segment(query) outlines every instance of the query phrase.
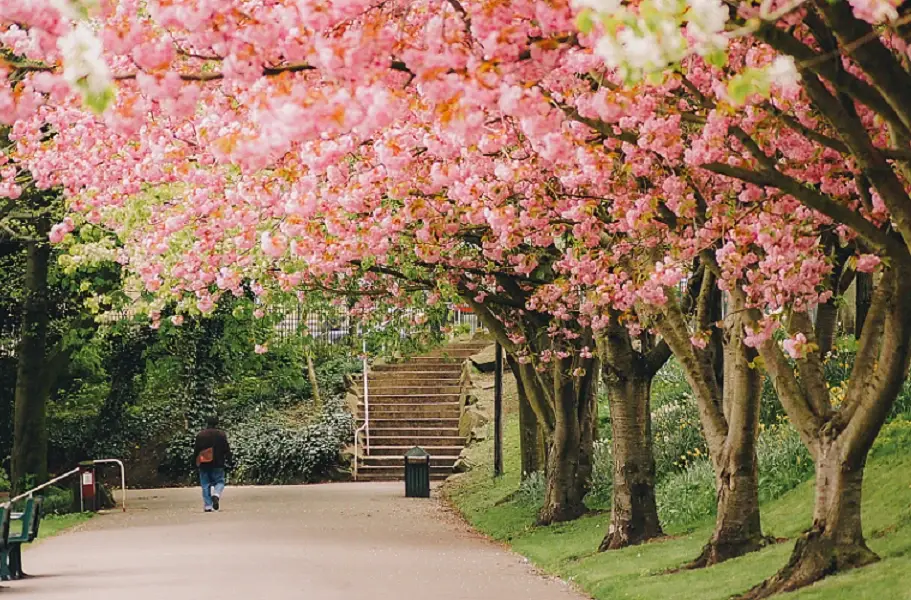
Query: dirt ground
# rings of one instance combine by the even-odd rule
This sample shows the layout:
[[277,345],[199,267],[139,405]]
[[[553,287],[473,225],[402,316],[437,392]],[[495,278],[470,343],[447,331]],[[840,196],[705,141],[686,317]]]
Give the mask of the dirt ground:
[[0,595],[9,598],[32,597],[50,600],[188,600],[211,599],[406,600],[582,600],[566,584],[538,576],[522,558],[480,538],[436,500],[405,499],[402,484],[353,484],[292,487],[228,488],[220,513],[203,514],[197,489],[138,491],[129,494],[129,512],[100,516],[79,529],[42,542],[24,552],[24,567],[35,578],[6,584]]

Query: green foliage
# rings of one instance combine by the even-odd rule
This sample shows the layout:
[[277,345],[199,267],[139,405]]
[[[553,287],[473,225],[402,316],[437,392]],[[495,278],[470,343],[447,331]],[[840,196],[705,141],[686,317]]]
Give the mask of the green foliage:
[[0,492],[4,493],[9,492],[11,488],[11,484],[8,475],[4,469],[0,466]]
[[883,459],[892,456],[903,456],[908,454],[911,449],[911,421],[906,418],[899,418],[885,426],[875,442],[870,454],[871,458]]
[[685,392],[672,402],[666,402],[652,412],[653,444],[656,463],[656,473],[659,480],[687,467],[690,462],[700,460],[707,455],[707,448],[701,427],[697,403],[689,392]]
[[586,499],[586,503],[593,508],[610,508],[612,503],[613,475],[614,470],[612,448],[612,442],[608,439],[603,439],[596,442],[594,448],[594,459],[591,490]]
[[811,455],[803,444],[797,431],[783,416],[778,422],[769,426],[762,424],[757,444],[757,455],[759,463],[759,492],[761,501],[777,499],[814,475],[814,465]]
[[662,525],[669,529],[686,529],[714,515],[716,507],[715,478],[713,469],[709,460],[702,458],[689,463],[686,468],[671,475],[659,483],[656,490],[656,496]]
[[43,495],[42,513],[46,515],[64,515],[72,513],[74,504],[73,490],[68,488],[51,487],[46,489]]
[[528,475],[522,480],[516,493],[513,498],[516,505],[524,507],[534,507],[537,511],[543,504],[546,491],[546,478],[543,472],[533,472]]
[[340,448],[352,439],[353,429],[353,419],[339,404],[333,403],[315,422],[308,424],[294,424],[273,413],[260,419],[245,422],[231,429],[229,433],[236,467],[235,476],[240,482],[256,484],[285,484],[310,482],[326,475],[337,463]]
[[[776,572],[787,562],[795,537],[812,524],[813,485],[809,480],[779,498],[762,504],[763,527],[768,533],[792,539],[789,543],[774,544],[761,551],[707,569],[676,570],[699,554],[714,526],[709,518],[681,528],[665,526],[669,538],[617,551],[596,552],[611,519],[607,513],[595,513],[572,522],[546,527],[535,527],[536,510],[505,499],[519,486],[519,452],[505,452],[505,476],[495,479],[491,477],[491,441],[470,450],[478,468],[444,486],[444,493],[467,520],[484,533],[505,542],[545,572],[568,579],[597,600],[673,599],[678,600],[723,600],[741,594]],[[873,565],[834,576],[803,590],[782,597],[798,600],[846,600],[908,597],[908,574],[911,570],[911,457],[908,452],[911,430],[910,423],[896,421],[885,428],[866,469],[864,492],[864,527],[870,547],[884,559]],[[514,416],[506,421],[506,449],[518,445],[518,421]],[[712,505],[715,495],[708,484]]]

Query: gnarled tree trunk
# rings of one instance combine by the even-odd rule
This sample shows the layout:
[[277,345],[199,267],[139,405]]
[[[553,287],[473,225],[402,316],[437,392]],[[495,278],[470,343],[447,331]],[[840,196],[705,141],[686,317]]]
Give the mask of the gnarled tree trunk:
[[42,483],[47,480],[48,467],[46,407],[49,392],[46,374],[47,342],[49,318],[48,309],[48,271],[50,256],[50,246],[44,242],[28,242],[26,250],[26,264],[25,295],[22,312],[20,338],[17,348],[17,374],[14,405],[14,438],[12,458],[12,482],[16,491],[21,491],[26,483]]
[[[911,257],[905,256],[895,261],[875,290],[860,340],[854,366],[843,403],[836,410],[826,389],[821,356],[812,352],[796,360],[796,372],[773,339],[760,345],[760,351],[783,405],[814,459],[816,466],[816,489],[813,526],[798,539],[788,564],[774,576],[748,592],[743,598],[754,600],[803,587],[834,573],[866,565],[879,559],[866,544],[862,531],[861,510],[863,474],[867,455],[884,423],[901,387],[911,356],[911,315],[903,305],[911,294]],[[804,334],[811,344],[814,340],[813,328],[805,314],[794,313],[789,324],[790,332]]]
[[729,316],[724,349],[724,370],[723,401],[724,415],[728,426],[720,454],[712,456],[716,477],[717,508],[715,529],[711,538],[704,548],[702,554],[688,566],[696,568],[712,565],[760,549],[766,541],[761,529],[758,489],[758,461],[756,453],[756,442],[758,434],[762,379],[759,371],[750,364],[755,359],[755,352],[743,344],[744,334],[743,321],[737,314]]
[[656,473],[651,426],[650,401],[651,383],[654,375],[667,358],[666,352],[650,364],[647,357],[634,350],[627,328],[613,319],[606,336],[599,339],[599,350],[602,356],[602,379],[608,393],[611,421],[613,460],[612,510],[609,528],[599,547],[599,551],[619,549],[663,536],[658,515],[655,489]]
[[[596,400],[592,383],[595,377],[589,374],[577,381],[566,364],[555,365],[554,372],[555,385],[553,402],[555,418],[554,427],[550,436],[547,461],[545,501],[538,518],[538,523],[544,525],[576,519],[587,511],[583,500],[590,489],[594,450],[593,445],[595,428],[593,424],[596,415],[595,404]],[[554,361],[558,363],[566,363],[569,361]]]
[[788,563],[777,574],[746,594],[743,598],[754,599],[765,598],[775,594],[791,591],[810,585],[830,574],[864,566],[879,560],[876,554],[867,546],[862,532],[861,505],[864,464],[845,464],[841,458],[842,453],[838,443],[830,443],[819,449],[816,468],[816,487],[813,526],[799,537]]
[[[767,542],[761,531],[758,495],[758,473],[756,451],[761,393],[761,376],[751,364],[754,353],[744,345],[744,301],[734,298],[731,312],[725,320],[723,339],[716,335],[710,336],[710,346],[702,349],[691,341],[688,323],[679,302],[669,301],[660,315],[655,315],[659,330],[679,360],[699,406],[700,418],[716,478],[717,506],[716,523],[713,534],[700,555],[684,568],[703,568],[757,550]],[[702,331],[716,331],[713,326],[720,318],[720,300],[712,273],[707,269],[702,276],[696,311],[696,326]],[[722,344],[722,351],[711,346]]]
[[[527,345],[519,348],[496,311],[503,310],[494,303],[481,304],[475,294],[467,290],[462,296],[510,355],[516,358],[516,373],[528,401],[545,433],[546,447],[546,487],[544,504],[539,514],[539,525],[576,519],[587,511],[583,501],[590,488],[596,427],[596,401],[594,386],[597,380],[598,362],[590,354],[583,356],[582,348],[594,346],[591,330],[579,327],[581,334],[570,341],[553,339],[548,332],[548,318],[532,311],[515,312],[511,306],[508,314],[513,327],[520,328]],[[544,351],[553,356],[546,363],[538,358]],[[518,352],[526,352],[526,359],[518,360]],[[565,328],[573,326],[563,322]]]
[[521,476],[523,480],[533,473],[543,471],[545,467],[544,441],[543,434],[539,425],[537,416],[530,402],[524,387],[521,383],[521,375],[516,359],[507,353],[507,362],[517,382],[517,389],[519,416],[521,468]]
[[663,535],[658,516],[655,489],[656,470],[652,444],[649,397],[652,378],[645,375],[632,374],[621,380],[604,376],[609,395],[614,463],[611,520],[607,534],[599,547],[600,551],[617,549],[641,543]]

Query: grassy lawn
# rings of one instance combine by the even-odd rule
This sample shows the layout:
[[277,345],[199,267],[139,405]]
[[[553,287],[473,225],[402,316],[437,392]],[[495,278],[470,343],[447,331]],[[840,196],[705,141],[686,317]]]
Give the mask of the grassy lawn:
[[89,520],[94,515],[91,513],[78,513],[58,516],[54,515],[44,517],[41,522],[38,541],[52,537],[83,523]]
[[[746,590],[771,575],[786,562],[793,545],[790,541],[709,569],[672,574],[663,573],[697,556],[711,532],[712,522],[692,523],[684,529],[668,531],[668,539],[625,550],[600,554],[595,551],[608,526],[609,514],[593,514],[572,523],[542,528],[534,527],[535,507],[509,498],[519,483],[517,420],[509,419],[505,426],[504,460],[507,474],[495,482],[492,477],[492,442],[479,445],[473,449],[475,470],[446,485],[445,494],[477,530],[506,543],[547,572],[571,581],[599,600],[721,600]],[[876,600],[911,599],[911,427],[906,425],[887,429],[870,459],[864,492],[864,521],[870,547],[884,559],[875,565],[829,579],[787,597],[803,600]],[[813,482],[807,482],[776,500],[763,505],[763,526],[766,533],[792,539],[811,523]]]

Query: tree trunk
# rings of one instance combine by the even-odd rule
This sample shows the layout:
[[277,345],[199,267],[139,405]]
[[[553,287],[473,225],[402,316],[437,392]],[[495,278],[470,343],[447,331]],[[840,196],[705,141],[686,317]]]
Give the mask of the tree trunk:
[[554,368],[556,381],[554,389],[555,426],[550,436],[546,474],[545,502],[539,514],[538,523],[544,525],[576,519],[587,511],[583,500],[590,488],[594,448],[594,429],[593,424],[595,398],[592,387],[593,375],[581,376],[582,385],[577,389],[575,378],[559,362]]
[[612,511],[609,529],[600,546],[599,551],[613,550],[642,543],[648,540],[663,536],[658,516],[655,489],[656,470],[652,444],[650,412],[650,395],[651,379],[650,375],[633,372],[626,374],[609,373],[605,367],[603,379],[609,393],[614,469],[613,476]]
[[521,475],[522,480],[532,474],[544,470],[545,464],[543,441],[541,429],[536,415],[523,385],[520,380],[520,373],[517,362],[511,355],[507,354],[507,362],[517,382],[517,389],[519,412]]
[[727,433],[720,453],[713,453],[712,460],[716,475],[717,508],[715,531],[698,558],[686,567],[691,568],[703,568],[758,550],[766,544],[767,539],[762,535],[758,491],[758,461],[756,453],[762,383],[760,372],[750,364],[755,358],[755,351],[744,345],[744,322],[741,316],[735,314],[728,317],[724,354],[723,410],[727,426]]
[[827,303],[818,306],[817,310],[816,325],[816,332],[820,355],[824,357],[834,348],[837,330],[838,308],[835,298],[831,298]]
[[28,483],[39,484],[48,479],[46,409],[48,389],[45,365],[49,318],[48,311],[48,271],[50,256],[50,247],[45,243],[29,242],[26,251],[26,274],[19,344],[17,348],[17,376],[15,392],[14,437],[12,460],[12,482],[16,491],[22,491]]
[[856,299],[855,304],[856,308],[855,317],[855,338],[859,339],[862,333],[864,324],[871,306],[873,291],[873,274],[858,272],[855,279],[855,287]]
[[813,526],[799,538],[787,565],[774,576],[743,595],[743,599],[756,600],[807,586],[831,574],[867,565],[878,560],[877,555],[868,548],[862,533],[861,506],[864,464],[852,465],[840,458],[844,455],[838,443],[830,443],[821,449],[817,459],[816,474],[816,489]]
[[541,432],[538,426],[538,418],[528,401],[524,391],[520,387],[519,392],[519,451],[522,457],[522,480],[530,475],[544,469],[544,449],[541,444]]
[[846,333],[856,333],[856,285],[852,276],[852,281],[846,290],[843,296],[843,300],[839,309],[839,319],[843,327],[842,331]]

